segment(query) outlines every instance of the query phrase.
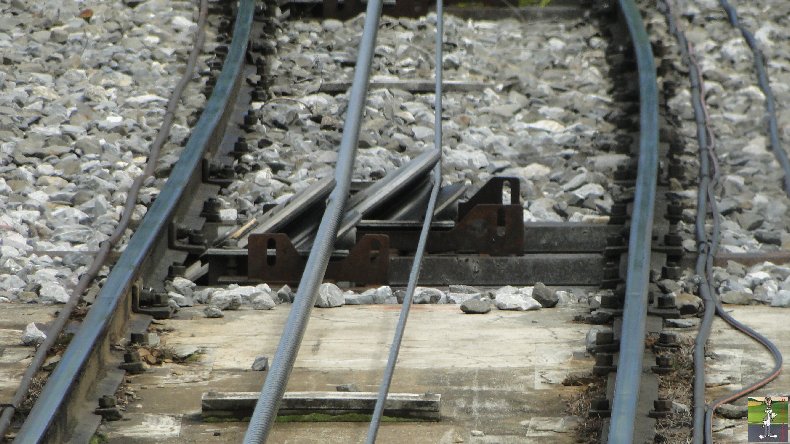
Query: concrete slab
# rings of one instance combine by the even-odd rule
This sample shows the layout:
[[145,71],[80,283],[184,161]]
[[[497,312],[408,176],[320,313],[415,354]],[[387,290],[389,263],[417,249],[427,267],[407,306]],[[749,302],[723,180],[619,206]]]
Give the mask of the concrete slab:
[[27,324],[33,322],[42,325],[52,321],[59,306],[51,305],[27,304],[21,304],[5,303],[0,309],[0,404],[6,404],[11,402],[18,385],[35,351],[35,346],[22,346],[21,337]]
[[[747,336],[736,331],[718,318],[714,321],[708,352],[713,358],[708,360],[706,380],[708,401],[721,397],[759,380],[771,370],[774,365],[769,353],[761,346]],[[738,320],[753,328],[774,342],[785,357],[783,371],[778,378],[749,396],[760,396],[790,393],[790,363],[787,359],[790,355],[790,324],[787,320],[790,313],[789,309],[764,306],[741,306],[725,305],[726,309]],[[747,419],[733,420],[717,418],[714,421],[714,432],[713,437],[716,443],[741,443],[747,441]],[[745,406],[747,401],[745,397],[734,402]]]
[[[580,388],[560,385],[568,373],[589,373],[593,360],[581,353],[589,326],[570,322],[582,308],[565,307],[529,312],[494,311],[485,315],[465,315],[454,305],[416,305],[412,311],[391,390],[397,392],[442,394],[442,421],[435,423],[384,423],[377,442],[386,443],[488,442],[511,443],[544,442],[576,442],[572,425],[576,419],[566,417],[566,404]],[[181,319],[163,321],[161,327],[170,331],[162,336],[165,346],[196,345],[203,351],[198,360],[184,365],[169,363],[138,376],[129,376],[126,389],[140,398],[127,405],[127,420],[103,424],[99,432],[130,443],[223,442],[240,441],[247,423],[209,423],[200,421],[201,394],[208,391],[258,391],[266,374],[249,369],[257,355],[273,356],[290,306],[281,305],[270,311],[226,311],[223,319],[205,319],[198,307],[179,314]],[[377,391],[400,307],[386,304],[314,310],[287,391],[327,391],[341,384],[354,384],[362,391]],[[368,423],[277,423],[268,442],[329,443],[363,442]],[[142,437],[135,431],[143,421],[154,421],[148,415],[161,416],[157,424],[171,423],[169,418],[181,417],[178,437],[171,436],[172,429]]]

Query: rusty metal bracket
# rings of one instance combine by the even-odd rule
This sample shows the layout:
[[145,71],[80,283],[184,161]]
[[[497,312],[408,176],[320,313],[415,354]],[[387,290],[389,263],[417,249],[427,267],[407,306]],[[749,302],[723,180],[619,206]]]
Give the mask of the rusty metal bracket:
[[518,205],[520,208],[520,179],[516,177],[503,176],[491,177],[468,201],[459,203],[459,220],[463,218],[471,209],[478,205],[486,204],[509,205],[504,202],[505,193],[509,188],[510,196],[510,205]]
[[[296,284],[300,281],[307,259],[298,253],[289,237],[282,233],[250,234],[248,241],[247,268],[248,278],[269,283],[279,283]],[[348,253],[346,257],[334,260],[330,259],[324,280],[353,282],[357,284],[382,284],[387,282],[390,259],[389,238],[385,235],[374,234],[363,236]]]
[[[175,222],[171,222],[168,226],[168,248],[172,250],[183,251],[193,254],[201,254],[207,249],[206,241],[203,234],[200,230],[190,230],[180,226]],[[183,238],[187,240],[187,242],[182,242]]]
[[171,317],[173,313],[173,309],[168,305],[168,299],[166,294],[158,294],[152,290],[142,288],[142,284],[138,281],[131,287],[131,303],[133,312],[152,316],[155,319],[167,319]]
[[[523,210],[520,204],[520,187],[519,179],[514,177],[493,177],[471,199],[458,205],[458,221],[451,227],[441,224],[434,224],[427,240],[426,251],[431,254],[452,252],[486,254],[494,256],[522,255],[525,236],[524,231]],[[374,233],[388,235],[392,248],[402,251],[412,251],[416,246],[419,233],[420,223],[415,221],[409,222],[398,221],[380,223],[367,221],[357,227],[357,235],[362,236]],[[508,188],[510,193],[509,204],[504,202]]]

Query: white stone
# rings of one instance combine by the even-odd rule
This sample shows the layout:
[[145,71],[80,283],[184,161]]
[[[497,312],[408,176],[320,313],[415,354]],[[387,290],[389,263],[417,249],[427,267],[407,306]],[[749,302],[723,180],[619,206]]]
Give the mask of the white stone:
[[181,31],[185,31],[192,27],[196,25],[195,23],[188,19],[182,16],[176,16],[172,19],[172,23],[174,27],[180,29]]
[[524,311],[537,310],[542,308],[540,304],[530,296],[514,293],[502,293],[496,295],[495,303],[496,307],[501,310],[507,310]]
[[232,290],[219,290],[212,294],[209,300],[211,304],[222,310],[237,310],[241,306],[243,301],[240,293]]
[[219,214],[220,220],[224,222],[236,222],[238,215],[238,211],[234,208],[230,208],[228,209],[220,209]]
[[322,308],[329,308],[344,306],[345,298],[342,290],[334,284],[330,283],[323,283],[319,288],[315,306]]
[[65,303],[69,301],[70,296],[62,286],[55,282],[43,282],[39,291],[39,296],[44,303]]
[[257,310],[270,310],[274,308],[276,304],[269,293],[262,292],[258,294],[253,298],[252,303],[253,308]]
[[551,170],[549,167],[538,163],[532,163],[521,169],[521,176],[527,179],[533,180],[536,179],[546,179],[549,174],[550,174]]
[[573,191],[573,194],[580,199],[586,199],[592,197],[596,198],[604,195],[605,191],[602,185],[595,183],[588,183]]
[[27,324],[23,333],[21,339],[22,344],[29,346],[36,345],[42,343],[46,338],[46,334],[37,328],[36,324],[31,322],[32,323]]
[[527,124],[526,126],[528,129],[532,129],[554,133],[561,132],[565,130],[565,126],[556,121],[552,120],[540,120],[535,122]]
[[125,103],[133,105],[137,105],[137,106],[154,102],[166,103],[168,100],[164,98],[154,94],[146,94],[142,95],[126,98]]

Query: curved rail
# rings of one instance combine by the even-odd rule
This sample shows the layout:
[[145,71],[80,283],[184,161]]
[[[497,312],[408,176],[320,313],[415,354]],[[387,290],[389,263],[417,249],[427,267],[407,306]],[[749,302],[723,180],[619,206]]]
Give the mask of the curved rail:
[[634,442],[634,426],[642,368],[646,327],[647,291],[650,267],[651,241],[657,177],[658,151],[658,97],[656,71],[650,42],[639,11],[633,0],[620,0],[619,5],[630,33],[638,64],[640,99],[640,132],[638,170],[628,250],[626,289],[620,349],[608,440],[609,444]]
[[225,63],[210,97],[198,122],[170,176],[108,277],[79,330],[70,343],[19,432],[15,441],[21,443],[36,443],[43,439],[60,411],[73,386],[103,336],[137,275],[183,197],[185,188],[199,168],[206,147],[218,137],[224,129],[225,116],[242,76],[245,56],[251,30],[255,4],[255,0],[240,0],[232,40]]

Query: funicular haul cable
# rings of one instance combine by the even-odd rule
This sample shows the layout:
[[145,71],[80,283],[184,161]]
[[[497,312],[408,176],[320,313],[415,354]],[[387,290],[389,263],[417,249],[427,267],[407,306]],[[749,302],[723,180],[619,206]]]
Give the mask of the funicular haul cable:
[[336,185],[328,199],[325,211],[313,244],[277,349],[244,438],[244,443],[249,444],[265,442],[273,425],[314,304],[332,252],[348,196],[356,153],[362,116],[364,112],[370,74],[383,0],[368,0],[363,32],[360,44],[334,176]]

